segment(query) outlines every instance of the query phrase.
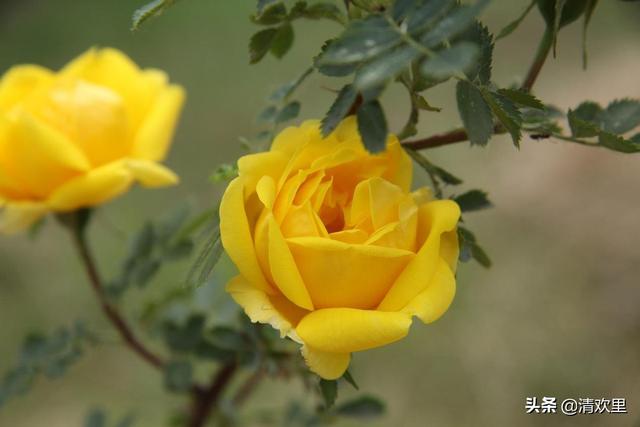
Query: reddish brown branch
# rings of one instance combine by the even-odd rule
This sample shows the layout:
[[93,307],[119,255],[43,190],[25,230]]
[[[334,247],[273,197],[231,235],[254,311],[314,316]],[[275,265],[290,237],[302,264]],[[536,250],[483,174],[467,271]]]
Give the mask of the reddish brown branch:
[[76,222],[72,221],[69,225],[73,238],[73,242],[85,268],[90,283],[101,307],[104,313],[116,329],[126,345],[148,363],[158,369],[162,369],[164,365],[164,361],[159,357],[145,347],[136,337],[131,329],[115,307],[109,300],[104,290],[94,259],[88,246],[84,232]]
[[255,390],[257,386],[263,378],[265,376],[265,372],[264,368],[258,368],[254,373],[247,378],[247,379],[238,390],[235,395],[232,402],[234,407],[238,407],[242,405],[250,396]]
[[222,366],[213,379],[210,385],[205,388],[195,387],[192,389],[193,403],[187,425],[189,427],[200,427],[204,426],[209,417],[214,411],[225,388],[232,378],[237,368],[237,364],[234,362]]

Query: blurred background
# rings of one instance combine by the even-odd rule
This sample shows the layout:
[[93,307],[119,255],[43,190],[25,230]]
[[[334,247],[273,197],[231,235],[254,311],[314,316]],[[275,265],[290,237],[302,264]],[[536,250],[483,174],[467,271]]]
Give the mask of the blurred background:
[[[466,180],[463,188],[487,189],[496,207],[464,218],[495,262],[489,271],[469,262],[459,269],[457,297],[448,313],[434,325],[415,325],[407,339],[388,347],[356,355],[353,372],[363,390],[380,395],[388,402],[388,415],[375,426],[635,426],[640,421],[640,251],[637,246],[640,235],[640,157],[558,142],[525,140],[518,152],[505,136],[494,138],[484,150],[464,143],[427,152],[431,159]],[[188,99],[168,163],[183,178],[180,187],[159,191],[133,191],[103,208],[90,229],[103,275],[113,274],[126,250],[126,234],[138,229],[147,217],[158,217],[187,202],[197,209],[209,208],[218,200],[224,185],[210,184],[208,177],[220,162],[233,162],[243,152],[237,137],[255,135],[261,128],[255,120],[273,89],[293,78],[308,65],[323,41],[338,30],[332,23],[309,23],[298,33],[293,50],[281,62],[269,57],[255,67],[248,64],[247,43],[255,28],[248,20],[254,1],[185,0],[135,33],[129,31],[131,13],[142,1],[4,0],[0,1],[0,73],[17,63],[37,63],[56,69],[91,46],[113,46],[123,50],[142,66],[162,68],[187,89]],[[39,427],[79,427],[90,408],[99,406],[116,415],[135,412],[140,427],[164,426],[171,412],[187,402],[163,390],[161,377],[116,342],[95,301],[66,235],[54,221],[49,220],[36,241],[24,236],[0,237],[0,372],[12,366],[25,333],[35,330],[46,331],[82,318],[108,342],[91,350],[61,381],[40,380],[28,396],[13,399],[0,409],[0,426]],[[632,3],[604,0],[596,10],[589,33],[590,68],[581,70],[581,20],[560,34],[557,59],[550,58],[534,88],[539,97],[566,110],[587,98],[606,104],[616,98],[640,96],[640,6]],[[497,43],[494,79],[504,86],[523,78],[542,31],[543,21],[534,10],[513,36]],[[527,396],[627,398],[628,415],[524,415],[524,403]],[[459,125],[452,84],[427,92],[429,103],[444,108],[442,113],[423,113],[419,131],[424,136]],[[302,101],[301,118],[319,118],[327,109],[339,82],[310,77],[294,98]],[[134,317],[138,306],[182,285],[189,263],[171,266],[145,290],[135,293],[124,309]],[[301,391],[301,384],[265,381],[245,410],[249,411],[284,405]],[[529,1],[494,0],[483,17],[494,33],[522,12]],[[223,261],[218,275],[195,296],[202,309],[230,304],[220,291],[232,268]],[[401,90],[386,93],[385,106],[393,129],[399,130],[408,112],[408,102]],[[426,183],[423,173],[416,171],[416,180]]]

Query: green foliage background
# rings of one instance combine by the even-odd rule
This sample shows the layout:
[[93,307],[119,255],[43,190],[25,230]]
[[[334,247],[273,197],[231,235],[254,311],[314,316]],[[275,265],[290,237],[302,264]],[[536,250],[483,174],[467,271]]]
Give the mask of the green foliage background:
[[[489,190],[495,209],[468,216],[467,221],[495,261],[491,271],[469,263],[460,268],[457,297],[449,313],[432,326],[414,328],[409,338],[392,346],[357,355],[353,372],[362,388],[385,398],[390,413],[377,426],[537,425],[575,425],[577,419],[561,416],[526,416],[523,409],[525,396],[590,397],[627,397],[630,416],[581,416],[580,425],[628,426],[636,421],[638,404],[640,296],[638,285],[640,252],[636,250],[640,224],[638,157],[562,143],[524,139],[518,152],[505,135],[495,137],[484,150],[464,144],[429,151],[430,159],[477,187]],[[135,190],[101,210],[91,227],[101,268],[109,278],[116,273],[126,245],[121,233],[138,229],[147,217],[165,215],[186,201],[203,210],[217,201],[223,186],[209,184],[208,177],[218,164],[232,161],[243,151],[236,137],[253,135],[262,129],[255,120],[273,89],[300,74],[327,36],[337,33],[337,24],[322,22],[306,23],[291,52],[281,62],[268,55],[259,65],[248,66],[247,43],[257,28],[247,20],[256,3],[202,0],[179,2],[167,15],[149,22],[136,34],[129,31],[131,13],[140,3],[132,1],[13,0],[0,3],[0,71],[15,63],[33,62],[56,68],[94,44],[121,48],[142,65],[163,68],[188,90],[188,101],[169,163],[184,179],[180,187],[159,191]],[[86,318],[103,341],[116,342],[116,337],[104,321],[64,232],[50,221],[36,243],[23,236],[0,239],[0,371],[11,366],[24,335],[35,329],[50,333],[55,326]],[[139,426],[160,426],[180,402],[161,387],[162,378],[117,344],[90,350],[62,381],[40,381],[29,396],[10,401],[0,411],[0,425],[66,427],[80,425],[90,407],[101,404],[116,420],[132,411],[140,415]],[[549,59],[537,83],[535,93],[565,110],[588,98],[605,105],[616,98],[640,96],[638,45],[638,7],[630,3],[602,1],[592,21],[589,37],[590,60],[587,72],[581,70],[580,23],[560,33],[557,59]],[[513,36],[497,42],[494,79],[505,86],[522,77],[533,55],[544,21],[533,12]],[[451,82],[435,89],[428,102],[444,111],[422,114],[419,136],[447,130],[459,124]],[[313,75],[295,95],[303,102],[301,118],[321,118],[336,95],[323,88],[328,80]],[[133,292],[125,307],[129,314],[143,302],[151,302],[185,278],[188,262],[171,266],[143,292]],[[283,406],[301,390],[301,384],[266,381],[249,404],[250,411]],[[198,305],[224,315],[232,308],[220,290],[232,267],[225,260],[213,281],[198,291]],[[494,33],[516,17],[529,2],[494,0],[483,16]],[[409,104],[400,87],[383,94],[391,130],[401,130]],[[423,172],[418,171],[417,181],[427,183]]]

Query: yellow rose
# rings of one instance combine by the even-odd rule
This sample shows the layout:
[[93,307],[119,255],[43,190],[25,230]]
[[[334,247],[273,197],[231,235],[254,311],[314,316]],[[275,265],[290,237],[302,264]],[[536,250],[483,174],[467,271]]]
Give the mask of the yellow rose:
[[22,65],[11,68],[0,80],[0,231],[16,231],[26,227],[49,211],[62,212],[98,205],[123,193],[136,181],[149,188],[177,184],[177,176],[159,163],[166,155],[184,99],[183,88],[169,83],[165,72],[153,69],[142,70],[123,53],[113,49],[91,49],[67,65],[57,73],[36,65]]
[[368,153],[362,145],[354,117],[349,117],[327,138],[321,138],[318,121],[284,129],[275,139],[269,152],[248,155],[238,159],[239,176],[231,182],[223,197],[220,209],[220,226],[223,245],[241,273],[228,283],[227,290],[254,322],[268,323],[302,345],[303,356],[312,370],[328,380],[340,377],[348,367],[351,353],[385,345],[407,336],[414,315],[424,322],[433,322],[447,310],[455,294],[455,272],[458,255],[456,227],[460,213],[458,205],[451,200],[432,200],[426,188],[409,193],[412,177],[412,164],[395,136],[389,136],[385,153],[375,155]]

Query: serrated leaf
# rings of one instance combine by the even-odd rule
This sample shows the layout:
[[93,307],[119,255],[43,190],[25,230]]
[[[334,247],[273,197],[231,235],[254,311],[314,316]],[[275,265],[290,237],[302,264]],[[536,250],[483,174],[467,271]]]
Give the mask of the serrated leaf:
[[165,367],[164,372],[164,383],[166,388],[170,391],[179,393],[188,391],[192,384],[193,378],[193,368],[190,362],[183,361],[169,361]]
[[379,56],[370,62],[362,66],[356,73],[354,82],[354,86],[361,91],[371,88],[386,82],[394,78],[398,74],[409,66],[412,61],[422,54],[412,46],[401,46],[391,52]]
[[540,110],[544,110],[545,108],[544,104],[538,99],[534,96],[528,92],[522,90],[516,89],[499,89],[498,93],[504,96],[512,101],[517,104]]
[[454,0],[441,0],[419,1],[417,2],[414,0],[412,10],[406,11],[406,25],[407,33],[414,36],[444,19],[447,14],[456,4]]
[[209,178],[211,182],[216,183],[227,182],[234,178],[238,175],[238,170],[237,165],[233,164],[220,164],[216,169]]
[[620,134],[625,133],[637,127],[640,123],[640,100],[622,99],[611,102],[606,109],[599,114],[601,126],[604,131],[616,134]]
[[184,353],[194,351],[202,340],[205,320],[203,316],[199,315],[192,315],[182,324],[177,323],[170,321],[163,322],[161,331],[166,344],[173,352]]
[[276,123],[282,123],[296,118],[299,114],[302,105],[298,101],[294,101],[289,103],[282,108],[278,114],[276,118]]
[[325,117],[322,121],[321,126],[322,135],[326,137],[328,135],[333,131],[347,114],[351,108],[357,97],[357,93],[352,85],[345,85],[340,91]]
[[491,79],[492,65],[494,44],[492,35],[489,31],[487,27],[477,22],[467,33],[468,34],[466,39],[477,44],[479,47],[479,53],[477,61],[467,70],[467,75],[470,80],[478,79],[481,84],[488,84]]
[[466,192],[460,195],[455,197],[454,200],[460,207],[462,212],[476,211],[492,207],[492,204],[487,197],[487,193],[481,190],[474,189]]
[[358,130],[366,149],[371,153],[376,153],[384,151],[386,147],[386,142],[388,135],[388,129],[386,119],[380,103],[376,100],[364,103],[357,111],[357,116]]
[[177,0],[154,0],[141,7],[134,11],[132,18],[132,30],[134,31],[139,29],[141,25],[150,19],[157,16],[161,15],[166,9],[175,4]]
[[466,262],[472,259],[476,260],[479,264],[485,268],[490,268],[492,264],[490,259],[482,247],[477,242],[475,235],[467,229],[459,226],[458,229],[458,238],[460,249],[460,253],[459,257],[461,262]]
[[331,380],[320,379],[319,385],[324,402],[326,408],[331,408],[334,404],[337,397],[337,381]]
[[303,13],[303,17],[309,19],[327,19],[332,20],[341,24],[344,24],[347,20],[343,13],[341,11],[335,4],[322,2],[320,3],[316,3],[309,6],[306,9]]
[[280,59],[289,51],[293,44],[294,39],[294,35],[293,28],[291,24],[287,22],[279,27],[271,42],[270,51],[276,58]]
[[384,403],[375,397],[369,396],[363,396],[344,403],[336,408],[336,413],[342,416],[354,418],[361,420],[368,420],[376,418],[384,414],[386,409]]
[[476,21],[474,20],[489,2],[489,0],[478,0],[475,4],[468,6],[465,5],[456,7],[453,12],[449,14],[438,22],[435,26],[424,34],[421,38],[421,43],[425,45],[429,48],[433,48],[447,40],[451,40],[463,32]]
[[392,28],[390,23],[383,17],[379,15],[372,15],[364,19],[352,21],[345,31],[336,39],[327,45],[316,61],[317,66],[321,67],[328,66],[343,66],[368,60],[381,53],[394,47],[400,43],[402,39],[398,33]]
[[250,62],[252,64],[259,62],[266,54],[270,49],[273,41],[279,29],[273,28],[267,28],[269,29],[262,30],[256,33],[251,37],[249,46]]
[[449,49],[443,50],[437,53],[437,55],[427,59],[421,64],[420,71],[426,77],[434,79],[440,79],[449,77],[459,75],[470,69],[474,65],[479,53],[479,49],[477,45],[469,42],[460,42]]
[[521,23],[536,4],[536,0],[532,0],[529,5],[520,16],[506,26],[500,31],[496,37],[496,41],[509,35],[518,28]]
[[491,109],[492,113],[507,130],[510,134],[515,146],[519,148],[519,144],[521,137],[521,132],[522,118],[520,112],[512,101],[496,92],[492,92],[484,88],[481,91],[483,97]]
[[474,85],[466,81],[462,80],[456,84],[456,94],[458,110],[472,145],[486,145],[493,133],[494,126],[490,107],[485,100],[480,90]]
[[252,22],[256,24],[263,25],[276,25],[281,23],[287,19],[287,11],[285,5],[279,0],[274,1],[269,1],[263,8],[258,7],[258,14],[251,17]]
[[600,131],[599,127],[596,124],[586,120],[581,119],[579,113],[576,111],[569,110],[567,117],[573,137],[592,137],[598,135]]
[[625,153],[633,153],[640,152],[640,144],[631,140],[624,139],[623,137],[606,132],[601,132],[598,137],[598,142],[600,146],[607,148],[611,150],[620,152]]

